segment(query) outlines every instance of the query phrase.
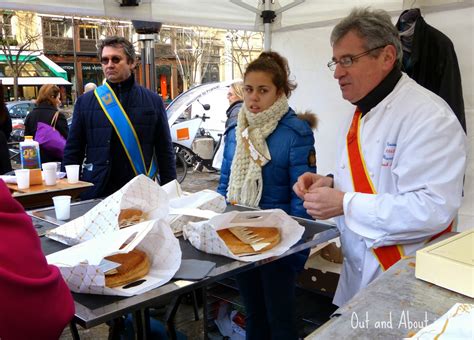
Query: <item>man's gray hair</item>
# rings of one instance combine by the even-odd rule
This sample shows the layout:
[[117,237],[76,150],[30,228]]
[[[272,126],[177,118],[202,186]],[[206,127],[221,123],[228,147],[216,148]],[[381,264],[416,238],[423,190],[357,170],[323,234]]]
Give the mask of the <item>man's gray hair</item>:
[[87,83],[84,87],[84,93],[88,93],[87,92],[95,90],[97,87],[98,86],[94,83],[91,82]]
[[102,52],[105,46],[110,46],[116,48],[123,48],[129,62],[135,62],[136,58],[135,50],[133,44],[125,38],[117,36],[111,36],[99,41],[98,45],[97,45],[99,61],[102,57]]
[[[401,67],[403,54],[402,47],[397,29],[392,23],[390,15],[386,11],[367,8],[354,8],[348,16],[340,21],[333,29],[330,38],[331,45],[334,45],[348,33],[352,31],[365,41],[365,48],[368,50],[381,46],[392,45],[396,48],[397,59],[396,66]],[[376,50],[370,53],[372,56],[378,56],[382,50]]]

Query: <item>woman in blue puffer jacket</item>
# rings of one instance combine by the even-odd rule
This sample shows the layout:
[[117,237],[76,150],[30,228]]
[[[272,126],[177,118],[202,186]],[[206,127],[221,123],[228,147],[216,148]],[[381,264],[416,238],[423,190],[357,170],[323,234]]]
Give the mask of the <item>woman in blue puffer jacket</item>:
[[[307,171],[316,172],[316,160],[313,132],[309,123],[305,120],[299,119],[293,110],[289,107],[287,99],[296,85],[289,81],[289,70],[286,59],[274,52],[265,52],[248,65],[244,77],[244,104],[239,112],[237,124],[232,130],[228,131],[218,192],[226,196],[229,202],[264,209],[279,208],[294,216],[309,218],[303,206],[303,202],[294,194],[292,188],[300,175]],[[308,255],[308,251],[292,255],[238,275],[237,283],[246,308],[246,331],[247,339],[269,339],[273,338],[290,339],[298,339],[295,312],[295,281],[297,272],[301,270]],[[313,115],[313,125],[317,121]]]

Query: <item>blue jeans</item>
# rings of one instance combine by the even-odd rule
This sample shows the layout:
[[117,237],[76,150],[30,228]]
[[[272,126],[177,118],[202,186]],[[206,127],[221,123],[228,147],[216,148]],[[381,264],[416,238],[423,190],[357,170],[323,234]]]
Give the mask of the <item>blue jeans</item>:
[[246,339],[251,340],[279,339],[286,340],[298,339],[298,334],[296,324],[296,310],[295,281],[297,274],[302,268],[302,264],[308,256],[308,252],[297,253],[240,274],[236,275],[237,284],[246,310]]

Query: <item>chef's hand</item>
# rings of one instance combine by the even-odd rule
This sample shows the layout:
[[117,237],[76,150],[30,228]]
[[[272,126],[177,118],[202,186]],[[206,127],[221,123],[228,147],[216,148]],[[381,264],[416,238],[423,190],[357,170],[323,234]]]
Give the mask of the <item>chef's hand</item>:
[[333,180],[331,177],[323,176],[314,173],[306,172],[298,178],[297,182],[294,184],[293,189],[295,193],[299,198],[304,199],[305,194],[312,189],[319,187],[333,187]]
[[332,217],[339,216],[344,214],[343,205],[344,192],[326,186],[320,187],[311,186],[308,192],[303,197],[304,202],[303,205],[309,215],[310,215],[315,219],[319,219],[324,220]]

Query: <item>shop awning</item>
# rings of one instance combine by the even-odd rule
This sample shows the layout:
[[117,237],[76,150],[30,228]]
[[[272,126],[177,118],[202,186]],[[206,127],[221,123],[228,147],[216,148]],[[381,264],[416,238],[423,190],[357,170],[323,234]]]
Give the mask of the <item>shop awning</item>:
[[[51,79],[56,77],[62,79],[50,81],[51,84],[70,85],[72,84],[68,81],[67,72],[53,61],[38,52],[28,51],[20,52],[19,59],[20,61],[28,60],[27,64],[22,68],[19,79],[27,78],[28,84],[23,84],[19,81],[19,85],[28,85],[37,78]],[[0,50],[0,63],[6,64],[9,59],[15,57],[5,54]],[[5,74],[0,73],[3,84],[6,84],[8,77],[12,78],[11,69],[10,72],[5,72]],[[36,83],[40,85],[45,83]]]
[[[64,85],[73,85],[70,82],[60,77],[18,77],[18,85],[22,86],[26,85],[27,86],[31,86],[47,84]],[[2,81],[2,85],[7,86],[12,86],[14,82],[13,77],[0,77],[1,81]]]

